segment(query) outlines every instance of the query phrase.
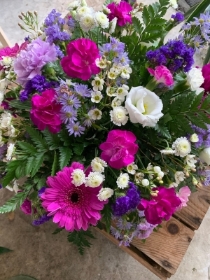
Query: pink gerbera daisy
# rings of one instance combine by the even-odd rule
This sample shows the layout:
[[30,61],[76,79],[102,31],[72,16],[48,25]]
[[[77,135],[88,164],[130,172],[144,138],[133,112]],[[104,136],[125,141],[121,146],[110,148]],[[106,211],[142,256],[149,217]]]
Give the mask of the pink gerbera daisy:
[[72,182],[71,175],[74,169],[84,169],[83,165],[75,162],[69,167],[65,167],[54,176],[48,177],[47,182],[48,187],[45,191],[41,196],[42,200],[43,200],[42,205],[49,213],[48,215],[53,215],[53,222],[58,223],[60,227],[65,227],[66,230],[71,231],[78,230],[82,229],[86,231],[90,224],[91,225],[96,225],[98,220],[101,218],[100,210],[102,210],[106,201],[99,201],[97,196],[101,188],[102,187],[90,188],[92,187],[87,187],[83,184],[77,188]]

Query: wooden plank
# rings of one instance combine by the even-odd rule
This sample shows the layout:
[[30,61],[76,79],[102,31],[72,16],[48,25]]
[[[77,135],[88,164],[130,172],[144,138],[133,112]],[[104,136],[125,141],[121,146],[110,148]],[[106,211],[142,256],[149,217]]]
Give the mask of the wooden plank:
[[3,47],[5,47],[10,46],[10,45],[9,41],[7,37],[3,31],[1,27],[0,28],[0,41]]
[[105,236],[105,237],[113,243],[117,245],[118,245],[120,249],[127,253],[131,256],[148,269],[152,272],[162,280],[167,280],[167,278],[171,277],[171,273],[170,273],[156,263],[142,252],[132,245],[128,247],[123,246],[119,246],[119,244],[119,241],[114,237],[110,234],[103,230],[100,229],[96,227],[93,229],[95,229]]
[[172,218],[168,221],[162,223],[162,227],[157,232],[153,232],[144,244],[141,240],[135,238],[131,244],[141,251],[146,255],[153,260],[171,274],[175,273],[184,256],[189,245],[195,233],[189,228],[176,219]]
[[184,207],[180,210],[175,213],[174,216],[192,228],[192,229],[197,230],[202,222],[203,219],[210,205],[210,187],[200,187],[197,192],[191,194],[187,207]]

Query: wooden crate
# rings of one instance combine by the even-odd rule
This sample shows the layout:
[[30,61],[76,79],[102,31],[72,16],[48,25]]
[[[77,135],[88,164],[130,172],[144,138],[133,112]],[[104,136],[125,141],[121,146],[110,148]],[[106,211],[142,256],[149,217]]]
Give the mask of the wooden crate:
[[10,46],[9,40],[8,39],[1,27],[0,28],[0,49],[2,44],[2,47],[5,47]]
[[[203,187],[198,189],[198,191],[192,194],[188,203],[188,206],[179,211],[168,221],[162,223],[162,227],[157,232],[153,232],[144,244],[141,240],[136,238],[133,240],[130,247],[120,246],[120,248],[133,257],[161,279],[165,280],[175,273],[181,262],[192,239],[194,235],[194,230],[198,229],[210,205],[210,187]],[[119,241],[115,239],[112,235],[103,230],[98,229],[104,236],[115,244],[119,245]]]

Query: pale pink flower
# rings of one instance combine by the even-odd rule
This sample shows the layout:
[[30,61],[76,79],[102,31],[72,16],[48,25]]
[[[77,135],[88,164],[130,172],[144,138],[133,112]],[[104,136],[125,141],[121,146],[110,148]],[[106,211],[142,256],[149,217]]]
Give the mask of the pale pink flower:
[[162,65],[160,66],[156,66],[155,69],[149,68],[147,68],[147,69],[152,76],[154,76],[155,80],[159,83],[162,83],[166,85],[167,86],[172,86],[174,83],[173,76],[169,69],[166,67]]
[[189,199],[189,197],[191,193],[191,191],[188,186],[183,186],[185,187],[180,188],[179,193],[178,191],[177,195],[181,201],[181,206],[180,204],[179,209],[181,209],[183,207],[187,206],[187,203]]

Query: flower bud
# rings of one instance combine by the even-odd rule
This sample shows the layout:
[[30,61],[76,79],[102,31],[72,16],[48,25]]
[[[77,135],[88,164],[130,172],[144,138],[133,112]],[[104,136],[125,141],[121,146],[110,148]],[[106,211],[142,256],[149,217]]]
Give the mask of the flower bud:
[[143,179],[141,182],[144,187],[145,185],[145,187],[149,185],[149,180],[147,179]]

